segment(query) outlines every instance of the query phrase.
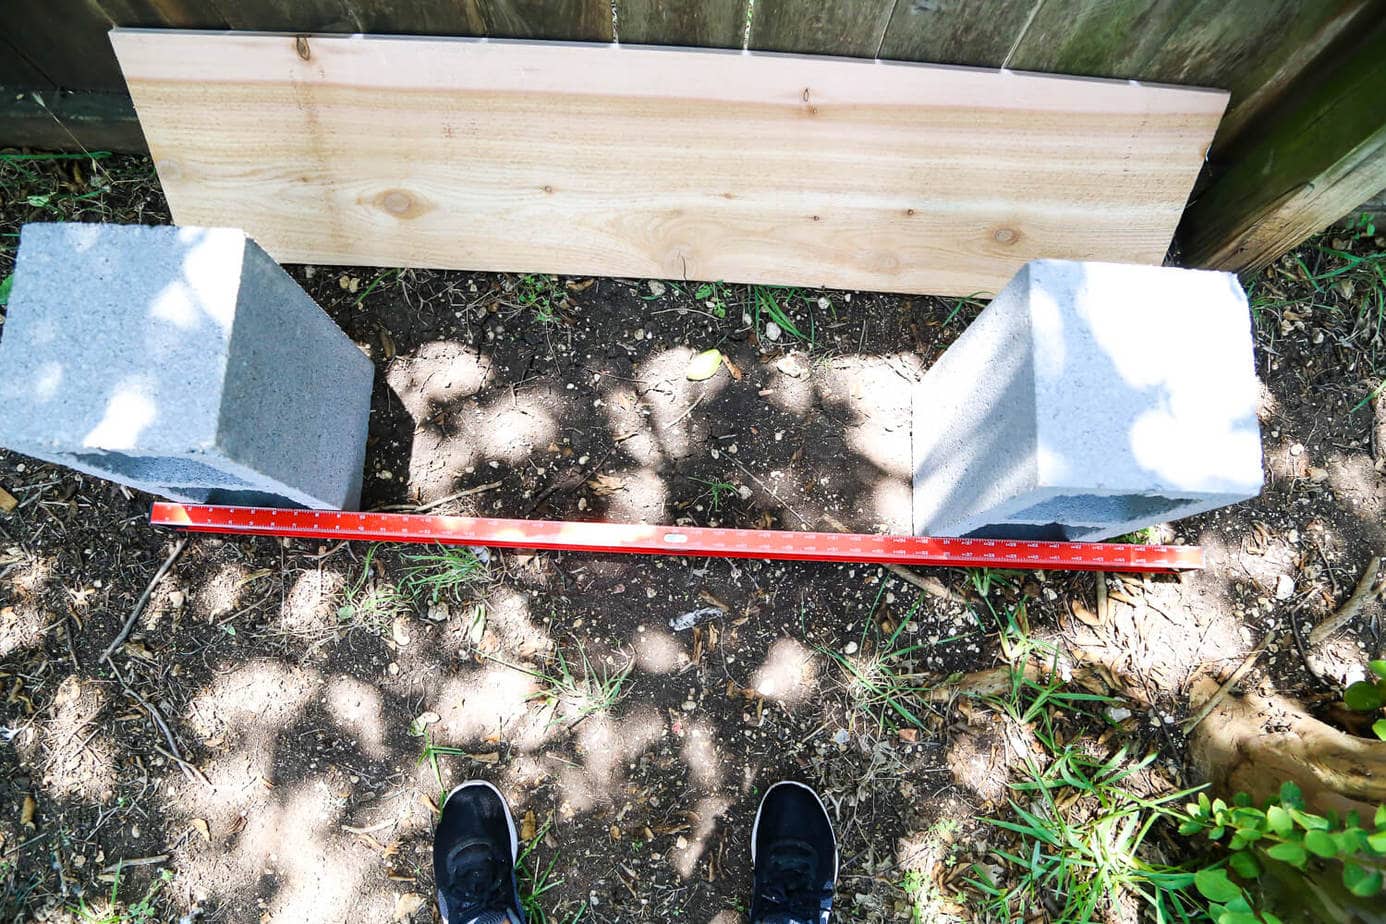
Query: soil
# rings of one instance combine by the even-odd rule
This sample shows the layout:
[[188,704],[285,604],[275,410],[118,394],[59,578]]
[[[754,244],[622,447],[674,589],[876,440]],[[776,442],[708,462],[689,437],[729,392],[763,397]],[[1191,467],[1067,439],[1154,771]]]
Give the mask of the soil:
[[[1155,540],[1203,544],[1211,567],[1181,578],[1037,573],[993,577],[942,570],[931,593],[880,567],[490,551],[484,578],[438,598],[394,596],[421,549],[199,536],[189,538],[109,666],[100,657],[181,537],[147,525],[148,496],[0,451],[0,483],[19,503],[0,519],[0,731],[0,909],[6,920],[66,920],[84,903],[103,908],[120,862],[122,902],[155,892],[148,920],[242,922],[433,921],[430,831],[439,794],[465,778],[486,777],[506,792],[532,850],[525,862],[547,921],[743,921],[749,888],[748,836],[759,793],[780,777],[812,783],[827,801],[841,842],[840,920],[977,920],[965,882],[1003,835],[983,822],[1005,808],[1015,749],[1011,729],[971,698],[921,696],[917,725],[871,698],[853,673],[908,645],[895,667],[933,688],[1000,663],[997,616],[1024,598],[1030,630],[1064,650],[1076,684],[1118,697],[1121,711],[1057,717],[1065,735],[1158,752],[1152,779],[1182,785],[1187,683],[1198,671],[1227,671],[1271,634],[1258,670],[1283,691],[1326,701],[1383,646],[1377,600],[1323,651],[1306,651],[1304,636],[1350,594],[1370,555],[1386,550],[1386,405],[1360,402],[1386,368],[1383,328],[1365,294],[1305,281],[1328,258],[1316,244],[1279,263],[1254,284],[1267,487],[1257,500],[1155,529]],[[805,338],[767,336],[768,307],[747,287],[674,282],[290,266],[286,268],[377,364],[363,506],[477,514],[792,529],[909,530],[909,386],[981,309],[981,302],[826,291],[766,290]],[[147,159],[0,163],[0,278],[10,271],[18,225],[36,220],[169,220]],[[687,380],[691,357],[716,347],[729,361],[705,382]],[[1354,236],[1342,246],[1362,251],[1380,244]],[[565,668],[579,678],[550,699]],[[692,629],[670,623],[701,609]]]

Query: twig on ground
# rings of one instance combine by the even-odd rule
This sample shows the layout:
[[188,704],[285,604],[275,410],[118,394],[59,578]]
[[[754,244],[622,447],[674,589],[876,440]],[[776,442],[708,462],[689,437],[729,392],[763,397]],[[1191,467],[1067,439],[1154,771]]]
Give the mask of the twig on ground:
[[161,732],[169,746],[169,752],[155,745],[155,749],[174,761],[189,779],[201,782],[211,788],[210,781],[195,767],[183,757],[171,730],[156,707],[150,703],[137,691],[127,683],[113,662],[108,659],[107,663],[125,693],[133,699],[146,711],[157,730]]
[[574,476],[569,476],[555,482],[546,489],[538,494],[524,513],[525,518],[529,516],[557,492],[576,488],[586,482],[591,476],[599,471],[616,450],[616,445],[613,445],[594,463]]
[[1354,618],[1363,605],[1374,593],[1374,582],[1380,567],[1381,561],[1380,557],[1373,555],[1369,562],[1353,592],[1340,608],[1311,631],[1307,637],[1310,647],[1316,646],[1335,633]]
[[1193,717],[1186,721],[1183,727],[1184,734],[1190,734],[1198,727],[1226,696],[1229,692],[1251,669],[1260,657],[1277,638],[1276,633],[1270,633],[1257,647],[1250,652],[1236,669],[1219,687]]
[[392,505],[374,508],[379,511],[406,511],[414,513],[423,513],[436,508],[457,499],[482,493],[499,488],[504,484],[501,480],[458,491],[454,493],[427,503],[416,505]]
[[174,562],[187,544],[188,538],[184,536],[178,539],[169,555],[158,569],[131,611],[120,631],[98,660],[109,662],[112,655],[127,639],[135,623],[148,601],[154,588],[167,573]]
[[124,868],[141,866],[154,865],[167,862],[170,857],[166,854],[123,860],[117,862],[105,868],[102,872],[109,874],[117,873]]
[[1099,622],[1104,626],[1108,625],[1110,616],[1106,574],[1098,570],[1095,574],[1096,584],[1096,616]]
[[891,573],[914,586],[933,596],[952,602],[963,604],[967,603],[966,598],[950,589],[936,578],[920,575],[898,564],[887,563],[882,566]]

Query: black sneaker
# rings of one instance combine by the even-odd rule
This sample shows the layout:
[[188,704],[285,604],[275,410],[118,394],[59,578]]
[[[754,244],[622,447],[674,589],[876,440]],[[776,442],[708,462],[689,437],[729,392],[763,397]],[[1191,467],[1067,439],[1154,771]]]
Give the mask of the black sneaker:
[[751,854],[754,871],[754,884],[750,915],[751,924],[827,924],[831,907],[838,864],[836,841],[827,812],[817,794],[805,784],[785,780],[770,787],[761,801],[752,832]]
[[473,780],[456,787],[445,799],[433,844],[433,862],[442,924],[525,924],[525,918],[519,899],[515,868],[518,846],[516,828],[507,803],[496,787],[485,781]]

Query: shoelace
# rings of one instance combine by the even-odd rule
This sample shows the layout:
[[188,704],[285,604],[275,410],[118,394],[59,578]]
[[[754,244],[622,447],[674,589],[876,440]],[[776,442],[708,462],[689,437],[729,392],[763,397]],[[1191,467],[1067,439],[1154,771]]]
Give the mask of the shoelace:
[[815,924],[821,919],[821,902],[828,894],[817,880],[817,857],[812,847],[799,841],[782,841],[772,846],[767,856],[761,895],[766,903],[756,924]]
[[449,907],[449,920],[467,921],[488,912],[503,912],[508,908],[509,890],[501,869],[487,843],[462,844],[449,859],[449,881],[444,891]]

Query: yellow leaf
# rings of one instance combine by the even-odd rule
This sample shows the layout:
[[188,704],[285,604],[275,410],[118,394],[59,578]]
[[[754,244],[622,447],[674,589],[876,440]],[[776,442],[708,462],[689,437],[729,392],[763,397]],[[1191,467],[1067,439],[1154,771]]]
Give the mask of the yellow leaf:
[[36,802],[32,795],[26,795],[23,801],[21,810],[20,821],[21,825],[31,829],[35,828],[34,818],[36,813]]
[[521,821],[520,834],[520,840],[525,843],[532,841],[535,837],[537,833],[537,820],[534,811],[530,810],[525,813]]
[[207,843],[211,843],[211,836],[208,822],[200,818],[192,818],[190,824],[204,839]]
[[722,364],[723,358],[721,351],[714,348],[697,354],[690,361],[686,371],[686,378],[691,381],[704,381],[714,376]]

